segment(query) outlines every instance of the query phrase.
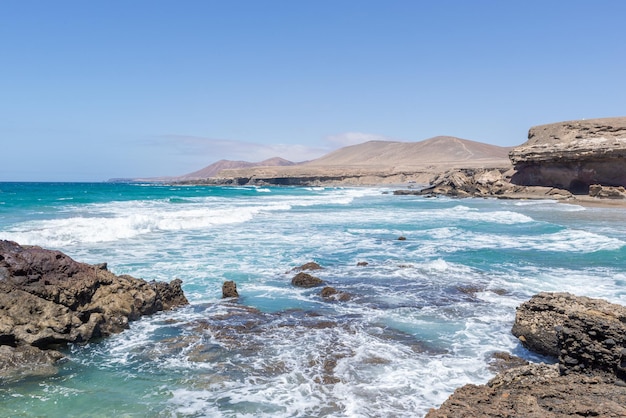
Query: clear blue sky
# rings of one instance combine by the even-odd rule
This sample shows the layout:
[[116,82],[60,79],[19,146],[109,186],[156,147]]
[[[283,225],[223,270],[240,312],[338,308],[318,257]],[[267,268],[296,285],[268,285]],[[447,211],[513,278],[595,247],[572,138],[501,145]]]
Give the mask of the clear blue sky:
[[317,157],[341,146],[373,139],[417,141],[444,134],[504,146],[523,144],[530,126],[566,120],[626,115],[626,1],[492,0],[425,1],[309,0],[200,1],[116,0],[65,1],[1,0],[0,5],[0,181],[101,181],[113,177],[143,177],[187,174],[223,158],[257,161],[277,155],[296,161]]

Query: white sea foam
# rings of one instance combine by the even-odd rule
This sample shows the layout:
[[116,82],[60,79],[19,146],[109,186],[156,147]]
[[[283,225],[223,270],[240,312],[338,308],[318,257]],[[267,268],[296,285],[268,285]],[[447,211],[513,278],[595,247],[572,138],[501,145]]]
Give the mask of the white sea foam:
[[[626,275],[621,266],[626,239],[613,218],[591,228],[580,219],[595,219],[592,212],[567,212],[562,204],[546,202],[519,206],[511,202],[472,200],[401,198],[380,195],[380,191],[364,189],[282,189],[250,194],[250,188],[232,198],[187,196],[180,200],[143,201],[67,206],[60,218],[13,224],[8,232],[44,246],[46,240],[79,255],[81,261],[108,261],[112,271],[149,279],[169,280],[180,277],[192,306],[131,323],[129,330],[100,342],[74,348],[70,370],[78,363],[91,374],[54,381],[77,391],[58,391],[63,409],[49,413],[57,416],[78,415],[91,393],[113,393],[107,389],[128,382],[112,399],[120,405],[144,402],[163,416],[285,417],[290,416],[421,416],[444,401],[454,389],[466,383],[484,383],[493,375],[485,365],[493,351],[522,352],[510,331],[516,306],[540,290],[566,291],[626,303]],[[312,273],[351,297],[341,303],[322,299],[319,288],[302,289],[291,286],[292,267],[315,260],[326,268]],[[237,302],[220,300],[222,282],[235,279],[241,296]],[[23,407],[25,401],[12,392],[0,402],[0,413]],[[48,406],[47,415],[57,398],[44,394]],[[561,261],[566,254],[573,253],[571,267]],[[133,414],[121,405],[120,414]]]
[[476,250],[487,249],[515,249],[525,251],[541,251],[589,253],[605,250],[617,250],[626,246],[626,241],[586,231],[571,229],[567,229],[553,233],[537,235],[518,235],[514,236],[489,233],[469,232],[454,228],[439,228],[428,232],[436,241],[426,243],[422,250],[426,251],[430,248],[433,252],[437,249],[446,252],[462,251],[468,249]]

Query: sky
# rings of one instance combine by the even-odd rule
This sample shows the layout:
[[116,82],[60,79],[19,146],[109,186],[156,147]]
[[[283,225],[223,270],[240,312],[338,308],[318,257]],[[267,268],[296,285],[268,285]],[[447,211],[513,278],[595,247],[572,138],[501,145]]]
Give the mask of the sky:
[[531,126],[574,119],[626,116],[626,1],[488,0],[228,0],[54,0],[0,0],[0,181],[105,181],[110,178],[176,176],[195,171],[221,159],[257,161],[277,156],[294,161],[311,160],[340,147],[371,140],[420,141],[442,134],[503,146],[522,145]]

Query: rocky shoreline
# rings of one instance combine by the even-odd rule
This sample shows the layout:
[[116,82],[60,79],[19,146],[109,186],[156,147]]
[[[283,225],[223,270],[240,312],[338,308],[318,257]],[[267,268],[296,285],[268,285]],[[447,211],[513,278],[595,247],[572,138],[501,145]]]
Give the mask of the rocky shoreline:
[[586,205],[613,206],[626,204],[626,189],[621,186],[616,187],[597,184],[591,184],[587,194],[575,194],[568,190],[556,187],[546,186],[526,186],[514,184],[511,180],[514,170],[484,169],[455,169],[440,174],[432,178],[429,185],[423,188],[407,188],[394,190],[393,195],[416,195],[429,197],[444,196],[463,198],[473,197],[478,198],[513,199],[523,200],[542,199],[556,200],[562,202]]
[[188,302],[181,288],[181,280],[174,280],[170,283],[158,282],[149,282],[126,275],[117,276],[107,270],[106,264],[92,265],[78,262],[58,251],[47,250],[36,246],[22,246],[12,241],[0,240],[0,378],[18,378],[25,375],[55,373],[54,364],[64,356],[57,350],[70,343],[83,343],[120,332],[128,327],[129,322],[154,313],[184,305]]
[[[550,364],[531,364],[507,353],[495,353],[493,364],[500,372],[485,385],[466,385],[458,389],[437,409],[432,409],[426,416],[430,418],[451,417],[507,417],[626,416],[626,307],[596,299],[564,293],[539,293],[518,307],[512,332],[526,349],[555,360]],[[170,283],[148,282],[125,275],[117,276],[107,270],[105,264],[93,265],[77,262],[63,253],[34,246],[22,246],[12,241],[0,241],[0,380],[11,381],[31,375],[48,375],[56,373],[55,364],[64,357],[57,349],[71,343],[83,343],[120,332],[128,327],[129,322],[141,317],[187,304],[179,279]],[[303,271],[322,269],[318,264],[308,263],[290,271],[296,273],[292,281],[293,286],[322,286],[324,282]],[[235,299],[239,296],[234,282],[225,282],[222,296]],[[336,297],[340,292],[326,286],[320,295],[333,300],[349,300]],[[328,296],[323,295],[329,289],[333,290]]]
[[[387,161],[386,165],[367,165],[367,144],[363,144],[361,165],[351,165],[359,161],[358,148],[352,150],[356,155],[340,160],[331,154],[325,158],[334,163],[330,165],[317,162],[286,167],[261,167],[245,170],[223,170],[214,177],[184,181],[180,184],[276,186],[379,186],[404,185],[393,193],[399,195],[449,196],[456,197],[490,197],[502,199],[551,199],[590,205],[616,205],[626,202],[626,179],[623,158],[626,153],[626,117],[618,117],[562,122],[530,127],[527,142],[508,151],[508,158],[477,158],[474,152],[480,154],[478,147],[456,162],[447,161],[447,153],[432,154],[434,159],[426,163],[420,153],[414,154],[412,163],[402,153]],[[461,139],[447,142],[428,140],[429,146],[448,146],[447,150],[453,154],[459,151],[450,144],[458,145]],[[429,156],[432,151],[425,147],[424,152]],[[474,144],[464,141],[464,148]],[[377,152],[384,153],[382,148]]]
[[626,384],[623,380],[626,376],[626,307],[602,300],[572,295],[567,293],[540,293],[518,307],[512,332],[527,349],[559,360],[557,364],[530,364],[503,371],[485,385],[466,385],[458,389],[437,409],[430,411],[426,416],[430,418],[457,417],[557,417],[580,416],[626,417]]

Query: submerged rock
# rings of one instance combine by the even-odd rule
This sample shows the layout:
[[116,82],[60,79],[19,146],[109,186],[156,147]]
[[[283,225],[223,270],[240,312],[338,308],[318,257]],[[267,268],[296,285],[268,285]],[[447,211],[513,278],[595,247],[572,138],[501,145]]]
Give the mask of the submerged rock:
[[327,286],[322,289],[320,296],[325,299],[329,300],[342,301],[347,301],[351,299],[350,295],[344,292],[339,291],[333,287]]
[[[188,303],[182,291],[180,279],[168,283],[149,282],[126,275],[117,276],[106,269],[103,264],[93,265],[78,262],[58,251],[47,250],[36,246],[21,246],[15,242],[0,240],[0,346],[8,346],[26,350],[21,346],[30,346],[42,349],[54,349],[66,343],[82,342],[119,332],[128,327],[128,323],[141,317]],[[5,348],[0,355],[8,355]],[[16,355],[18,351],[11,354],[15,360]],[[10,364],[14,360],[5,360]]]
[[492,356],[488,359],[489,369],[495,372],[501,372],[515,367],[524,366],[530,363],[520,357],[512,355],[506,352],[495,352],[490,355]]
[[0,345],[0,379],[4,380],[11,379],[19,379],[23,377],[36,375],[41,376],[51,375],[56,374],[57,370],[55,363],[63,357],[61,353],[55,350],[42,350],[32,346],[24,345],[14,347],[6,345]]

